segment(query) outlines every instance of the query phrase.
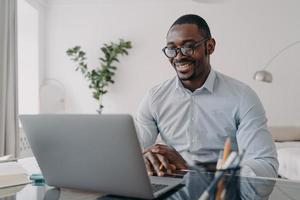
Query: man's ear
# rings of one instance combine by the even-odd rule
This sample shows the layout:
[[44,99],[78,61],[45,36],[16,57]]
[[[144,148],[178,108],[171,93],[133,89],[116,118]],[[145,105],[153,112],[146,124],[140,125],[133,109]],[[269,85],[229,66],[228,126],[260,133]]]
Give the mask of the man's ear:
[[210,38],[206,43],[206,54],[211,55],[214,51],[216,43],[214,39],[212,38]]

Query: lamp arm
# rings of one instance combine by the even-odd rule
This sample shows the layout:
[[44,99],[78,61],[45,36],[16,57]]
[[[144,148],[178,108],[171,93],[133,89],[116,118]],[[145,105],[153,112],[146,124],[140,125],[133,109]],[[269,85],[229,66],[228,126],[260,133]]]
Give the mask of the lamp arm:
[[273,61],[274,59],[278,57],[281,53],[290,48],[293,46],[298,45],[296,44],[300,43],[300,39],[299,41],[296,41],[288,45],[282,49],[270,59],[267,63],[264,68],[264,70],[269,67],[269,66]]

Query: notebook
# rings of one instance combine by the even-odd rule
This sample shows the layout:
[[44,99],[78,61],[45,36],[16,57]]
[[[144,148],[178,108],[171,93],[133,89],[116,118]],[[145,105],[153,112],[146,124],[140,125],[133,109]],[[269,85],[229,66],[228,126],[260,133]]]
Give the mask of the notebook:
[[[0,187],[1,189],[4,188],[19,185],[26,184],[30,182],[26,171],[20,164],[15,161],[1,161],[0,164]],[[1,197],[1,193],[0,195]]]
[[122,196],[151,199],[158,197],[183,182],[181,178],[165,177],[148,177],[146,170],[141,149],[135,129],[133,118],[129,115],[21,115],[20,119],[30,144],[47,184],[52,186],[78,189]]

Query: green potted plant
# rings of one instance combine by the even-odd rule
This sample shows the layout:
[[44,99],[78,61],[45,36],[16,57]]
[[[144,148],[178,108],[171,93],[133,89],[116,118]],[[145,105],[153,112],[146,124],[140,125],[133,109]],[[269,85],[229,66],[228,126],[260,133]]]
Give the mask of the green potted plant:
[[128,49],[132,48],[131,42],[120,39],[118,43],[112,42],[108,44],[104,44],[101,48],[102,53],[103,52],[104,56],[99,58],[100,62],[100,67],[93,69],[88,68],[86,60],[86,52],[82,51],[80,46],[76,46],[72,48],[69,48],[66,52],[71,59],[76,62],[76,71],[80,70],[83,75],[89,82],[89,87],[92,91],[93,96],[99,103],[99,110],[96,111],[101,114],[104,106],[102,105],[103,95],[108,92],[107,88],[109,85],[114,83],[113,77],[117,68],[115,65],[116,62],[119,62],[119,55],[128,55]]

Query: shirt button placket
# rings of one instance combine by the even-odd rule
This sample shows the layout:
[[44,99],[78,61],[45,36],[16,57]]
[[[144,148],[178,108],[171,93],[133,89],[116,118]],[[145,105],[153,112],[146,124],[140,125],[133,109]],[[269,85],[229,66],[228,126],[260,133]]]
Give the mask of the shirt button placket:
[[190,110],[191,111],[190,115],[191,119],[190,126],[189,130],[190,129],[189,133],[190,137],[190,151],[193,151],[195,143],[195,139],[193,133],[194,135],[193,131],[194,132],[195,121],[195,117],[194,112],[195,112],[194,105],[194,95],[191,95],[191,99]]

